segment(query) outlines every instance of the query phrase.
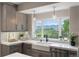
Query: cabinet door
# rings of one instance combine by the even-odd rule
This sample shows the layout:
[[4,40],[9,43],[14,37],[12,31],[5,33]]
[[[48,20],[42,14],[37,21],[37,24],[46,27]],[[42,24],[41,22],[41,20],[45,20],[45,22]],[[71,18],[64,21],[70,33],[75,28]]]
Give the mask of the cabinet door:
[[39,57],[51,57],[50,52],[43,51],[39,51]]
[[1,43],[0,45],[0,58],[1,56]]
[[9,46],[10,50],[10,53],[18,52],[22,52],[22,44],[15,44],[17,45],[13,45]]
[[44,51],[33,49],[32,50],[32,56],[35,57],[51,57],[51,56],[50,52]]
[[77,57],[77,51],[69,51],[69,57]]
[[33,45],[24,43],[23,46],[23,53],[28,55],[32,55],[32,46]]
[[2,10],[3,8],[3,11],[2,16],[3,14],[2,21],[2,31],[15,31],[16,29],[15,25],[16,23],[16,10],[15,6],[10,5],[6,4],[4,4]]
[[1,56],[5,56],[9,54],[10,54],[9,51],[9,47],[5,45],[2,44],[1,47]]
[[21,13],[17,13],[16,15],[17,23],[17,31],[27,31],[27,27],[28,29],[27,25],[28,21],[27,23],[27,16],[26,15]]
[[66,50],[58,48],[51,48],[50,50],[52,58],[53,57],[68,57],[68,50]]
[[35,57],[39,57],[39,51],[35,49],[32,49],[32,56]]

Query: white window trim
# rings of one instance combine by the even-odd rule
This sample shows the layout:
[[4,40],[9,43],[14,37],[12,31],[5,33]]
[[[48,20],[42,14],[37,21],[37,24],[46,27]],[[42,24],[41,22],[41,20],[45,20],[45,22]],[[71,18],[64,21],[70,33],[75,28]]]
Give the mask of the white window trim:
[[[52,38],[48,38],[50,42],[51,41],[61,42],[65,43],[63,42],[69,43],[70,41],[69,40],[65,41],[66,40],[61,40],[58,38],[59,39]],[[44,40],[44,39],[43,35],[44,37],[43,31],[44,27],[43,29],[43,20],[40,22],[42,22],[41,27],[42,25],[42,30],[41,31],[42,37],[38,38],[37,39],[34,35],[33,37],[34,41],[35,39],[38,40],[36,39],[40,40],[40,39]],[[59,32],[57,33],[59,33],[58,37],[61,36],[61,22],[59,21],[60,23],[59,22],[60,26],[58,26]],[[34,27],[35,29],[34,25],[36,24],[33,24],[33,28],[34,32],[32,32],[35,36],[35,31]],[[58,20],[62,20],[61,18]],[[67,18],[69,18],[68,16]],[[68,37],[67,39],[69,39]],[[34,22],[34,21],[33,20],[33,22]]]

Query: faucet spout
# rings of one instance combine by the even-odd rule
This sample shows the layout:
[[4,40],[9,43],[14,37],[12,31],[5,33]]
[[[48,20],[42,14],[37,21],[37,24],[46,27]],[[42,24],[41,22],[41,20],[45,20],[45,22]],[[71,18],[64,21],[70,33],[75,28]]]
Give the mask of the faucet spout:
[[48,35],[44,35],[45,39],[46,37],[46,42],[48,42]]

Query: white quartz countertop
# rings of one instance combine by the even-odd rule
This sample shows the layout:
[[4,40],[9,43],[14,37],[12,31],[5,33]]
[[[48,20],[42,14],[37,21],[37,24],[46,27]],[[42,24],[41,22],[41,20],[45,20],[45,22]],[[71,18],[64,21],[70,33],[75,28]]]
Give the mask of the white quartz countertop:
[[59,48],[71,50],[78,51],[78,47],[72,46],[68,44],[64,43],[52,42],[44,43],[46,42],[42,43],[38,41],[32,40],[25,40],[27,41],[22,41],[10,42],[2,42],[2,44],[10,46],[11,45],[15,45],[21,43],[26,43],[34,45],[38,45],[42,46],[51,47]]
[[6,56],[4,57],[31,57],[33,56],[25,55],[17,52]]

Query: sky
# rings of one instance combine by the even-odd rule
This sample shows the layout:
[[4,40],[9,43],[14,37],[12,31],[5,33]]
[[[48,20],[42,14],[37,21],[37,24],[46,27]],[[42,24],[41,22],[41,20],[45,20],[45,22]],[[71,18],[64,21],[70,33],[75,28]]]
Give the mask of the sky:
[[[43,20],[43,25],[49,25],[47,26],[54,25],[58,25],[59,24],[59,20],[50,19],[47,19]],[[37,20],[35,24],[37,26],[41,26],[41,21],[39,20]],[[63,25],[63,21],[61,21],[62,23]]]

